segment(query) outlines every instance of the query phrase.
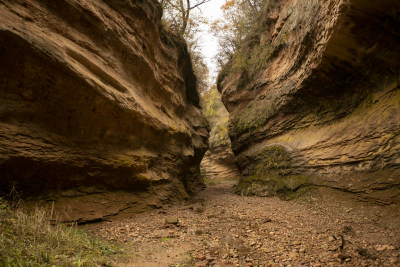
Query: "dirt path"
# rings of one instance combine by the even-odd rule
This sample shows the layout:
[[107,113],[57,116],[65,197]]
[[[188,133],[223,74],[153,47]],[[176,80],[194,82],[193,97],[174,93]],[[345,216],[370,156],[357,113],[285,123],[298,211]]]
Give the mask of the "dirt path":
[[[133,218],[87,226],[89,230],[105,238],[123,243],[128,256],[124,256],[116,265],[121,266],[298,266],[399,266],[400,258],[400,225],[399,214],[389,209],[358,203],[343,194],[329,192],[324,189],[317,189],[314,193],[294,201],[286,202],[276,198],[262,198],[238,196],[233,193],[232,184],[228,182],[220,185],[211,186],[202,191],[195,204],[187,203],[140,214]],[[179,225],[165,224],[165,218],[178,217]]]

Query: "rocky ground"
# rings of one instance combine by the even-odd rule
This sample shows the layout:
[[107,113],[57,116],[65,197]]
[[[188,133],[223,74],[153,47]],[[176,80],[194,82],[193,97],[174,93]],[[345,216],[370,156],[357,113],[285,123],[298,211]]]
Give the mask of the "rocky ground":
[[88,230],[102,237],[122,244],[126,253],[116,262],[117,266],[289,266],[400,266],[400,223],[398,209],[391,207],[372,206],[357,201],[345,193],[334,192],[329,189],[314,189],[307,195],[299,199],[287,202],[276,198],[266,198],[239,196],[234,194],[234,182],[227,182],[218,185],[208,186],[194,201],[143,213],[131,218],[121,219],[86,226]]

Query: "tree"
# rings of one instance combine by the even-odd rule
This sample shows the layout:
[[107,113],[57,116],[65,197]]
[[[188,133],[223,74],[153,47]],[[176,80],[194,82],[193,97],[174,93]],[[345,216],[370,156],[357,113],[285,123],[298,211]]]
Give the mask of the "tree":
[[213,22],[211,28],[212,33],[218,38],[219,42],[220,50],[217,57],[219,67],[226,65],[236,54],[236,56],[240,62],[240,49],[246,41],[248,41],[249,37],[256,32],[259,27],[260,17],[267,1],[265,0],[226,0],[224,5],[221,7],[223,11],[223,18]]
[[200,28],[201,24],[207,23],[206,19],[202,16],[201,12],[193,12],[202,5],[212,0],[159,0],[163,8],[163,23],[165,28],[176,35],[181,37],[186,41],[192,61],[194,72],[197,78],[197,87],[199,92],[201,93],[207,90],[209,86],[209,70],[206,64],[204,63],[199,44],[201,42],[200,37]]
[[208,90],[210,86],[209,81],[209,70],[206,64],[204,63],[202,55],[199,53],[192,53],[191,57],[192,59],[193,66],[194,72],[197,78],[197,84],[198,92],[202,94]]
[[212,0],[161,0],[161,4],[164,9],[167,16],[167,20],[168,20],[171,27],[175,28],[175,32],[180,36],[185,36],[188,30],[188,26],[191,23],[195,23],[191,19],[191,11]]

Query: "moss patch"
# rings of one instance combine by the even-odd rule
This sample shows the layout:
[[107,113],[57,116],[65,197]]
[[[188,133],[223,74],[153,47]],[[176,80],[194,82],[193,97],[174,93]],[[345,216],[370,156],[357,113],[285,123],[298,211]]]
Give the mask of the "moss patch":
[[288,200],[295,198],[305,192],[305,187],[308,183],[308,178],[303,175],[296,174],[291,164],[291,157],[284,147],[280,146],[271,146],[263,149],[256,155],[254,159],[257,163],[254,168],[252,174],[242,179],[237,187],[236,191],[238,194],[262,196],[266,197],[275,196],[279,196],[281,199]]
[[230,128],[230,132],[237,134],[246,133],[244,132],[249,132],[259,127],[264,125],[274,112],[276,109],[276,105],[271,101],[262,101],[260,102],[255,102],[249,105],[245,108],[231,120]]

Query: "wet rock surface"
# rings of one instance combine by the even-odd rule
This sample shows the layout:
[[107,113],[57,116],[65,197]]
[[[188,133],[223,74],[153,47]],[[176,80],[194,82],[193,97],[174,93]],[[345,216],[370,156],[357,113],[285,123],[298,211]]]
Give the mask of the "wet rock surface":
[[[399,215],[398,210],[386,207],[366,205],[353,199],[351,194],[320,188],[293,201],[283,201],[278,198],[247,197],[235,195],[232,182],[210,187],[200,193],[196,201],[175,206],[165,207],[157,211],[147,212],[125,219],[84,226],[91,232],[102,237],[123,244],[128,255],[114,263],[118,266],[184,266],[397,266],[400,262],[400,248]],[[165,218],[179,218],[179,224],[173,225],[165,224]]]
[[153,1],[82,1],[78,0],[48,1],[12,1],[2,0],[0,7],[0,191],[7,194],[12,190],[20,192],[25,200],[41,200],[43,204],[49,203],[63,214],[68,213],[68,219],[82,222],[97,220],[118,214],[123,211],[134,212],[150,207],[156,207],[174,200],[187,198],[202,183],[199,170],[200,161],[207,148],[207,133],[200,110],[195,78],[188,53],[182,41],[164,31],[161,26],[161,8]]
[[[229,130],[233,150],[243,181],[251,177],[262,184],[275,184],[291,175],[306,175],[307,182],[355,193],[364,200],[383,204],[400,203],[400,179],[399,163],[400,142],[399,131],[400,84],[399,75],[400,65],[399,24],[400,5],[398,1],[385,0],[378,3],[365,0],[296,1],[292,0],[270,1],[263,18],[261,33],[251,37],[252,42],[240,51],[247,57],[245,69],[233,70],[229,63],[219,76],[218,87],[222,94],[223,101],[232,117]],[[290,158],[290,173],[287,166],[271,166],[265,169],[268,165],[260,155],[264,149],[284,149]],[[255,195],[266,195],[269,189],[252,191]],[[265,166],[262,174],[256,167],[261,165]],[[248,186],[243,186],[244,193],[251,191]]]

